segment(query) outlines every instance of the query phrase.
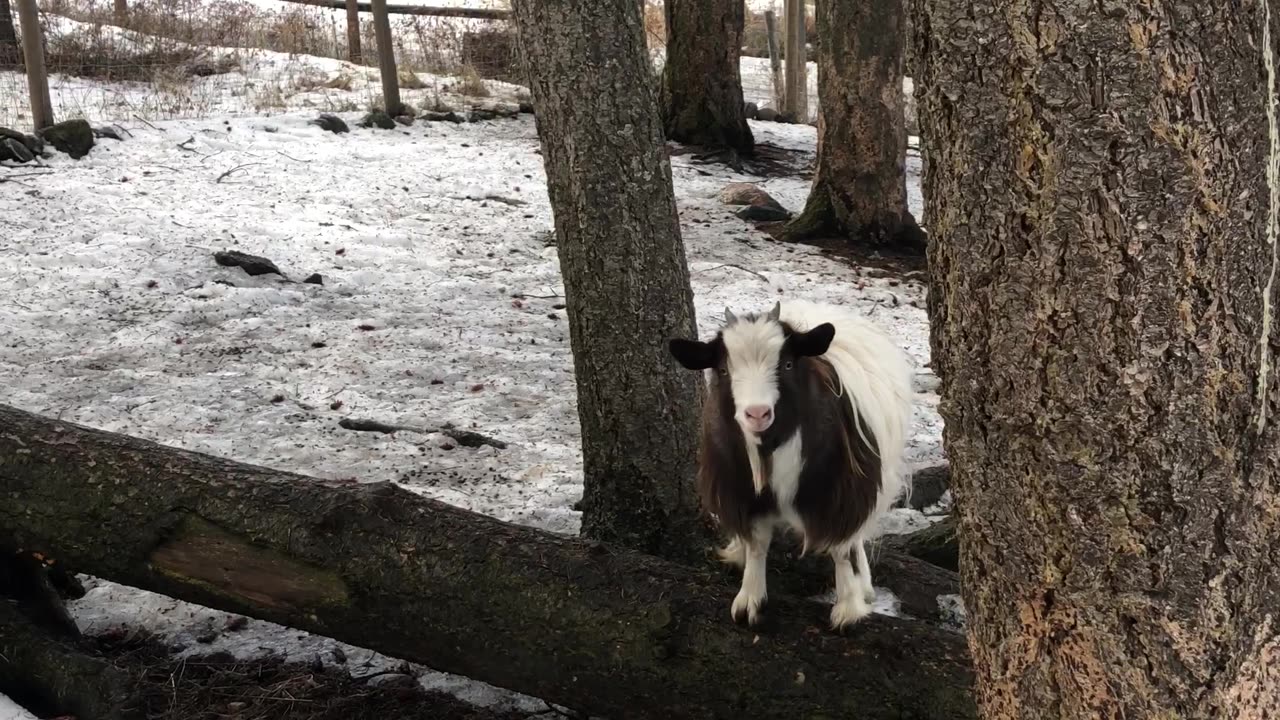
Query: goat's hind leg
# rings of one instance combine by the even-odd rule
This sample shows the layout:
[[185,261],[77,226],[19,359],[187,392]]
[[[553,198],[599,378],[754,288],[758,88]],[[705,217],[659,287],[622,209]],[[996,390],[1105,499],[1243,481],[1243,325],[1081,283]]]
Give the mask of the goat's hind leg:
[[865,542],[861,537],[854,543],[854,551],[856,556],[858,580],[862,589],[864,597],[867,603],[874,603],[876,595],[876,591],[872,582],[870,568],[865,546]]
[[766,560],[772,537],[772,523],[767,521],[757,521],[752,528],[752,537],[736,538],[743,545],[744,557],[742,582],[741,587],[731,606],[731,613],[735,622],[755,626],[760,622],[764,605],[767,598],[766,573]]

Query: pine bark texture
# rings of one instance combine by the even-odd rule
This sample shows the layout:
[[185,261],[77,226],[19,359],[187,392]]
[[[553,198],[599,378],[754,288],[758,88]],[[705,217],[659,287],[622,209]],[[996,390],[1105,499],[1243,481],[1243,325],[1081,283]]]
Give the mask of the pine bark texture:
[[534,104],[546,171],[568,308],[584,459],[583,535],[668,557],[695,558],[704,556],[709,533],[693,489],[701,388],[698,375],[680,369],[665,352],[668,338],[696,333],[692,293],[657,103],[656,81],[647,54],[640,10],[635,0],[516,0],[513,10]]
[[1276,125],[1278,8],[1256,0],[1234,3],[1026,2],[998,5],[955,0],[917,0],[916,37],[924,125],[934,367],[942,378],[942,409],[961,539],[960,565],[983,718],[1130,718],[1254,720],[1280,717],[1280,486],[1277,480],[1276,244],[1280,139]]
[[744,23],[745,3],[740,0],[665,0],[665,13],[667,43],[662,75],[661,104],[666,137],[677,142],[713,148],[729,148],[748,155],[754,149],[754,139],[745,115],[740,73],[740,56]]
[[737,587],[716,571],[673,563],[610,545],[556,536],[457,509],[392,485],[318,480],[170,448],[0,407],[0,525],[23,549],[38,550],[60,566],[223,610],[284,624],[546,699],[603,718],[728,718],[748,709],[752,718],[840,717],[968,720],[976,717],[970,691],[972,680],[963,637],[932,622],[873,616],[842,637],[823,630],[828,606],[779,594],[770,600],[771,631],[755,633],[732,624],[728,605]]
[[820,41],[817,54],[820,110],[817,169],[804,211],[786,227],[786,238],[798,241],[819,236],[843,236],[856,246],[922,252],[925,239],[908,208],[906,186],[906,135],[904,115],[903,76],[905,0],[823,0],[817,3],[816,24]]

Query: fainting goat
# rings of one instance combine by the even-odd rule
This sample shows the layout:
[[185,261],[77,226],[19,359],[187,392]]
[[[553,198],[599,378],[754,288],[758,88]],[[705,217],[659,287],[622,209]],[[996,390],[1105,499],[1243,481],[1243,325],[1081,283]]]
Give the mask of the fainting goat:
[[[869,615],[875,594],[865,547],[878,522],[905,490],[903,454],[914,398],[908,357],[887,335],[863,318],[837,307],[792,300],[764,315],[726,315],[726,324],[710,342],[673,338],[668,349],[680,364],[691,370],[711,370],[701,429],[698,488],[703,505],[730,534],[731,540],[720,556],[743,569],[742,586],[730,608],[735,621],[757,625],[766,596],[766,558],[775,525],[791,528],[803,537],[804,551],[826,552],[834,561],[836,596],[830,623],[838,630]],[[850,558],[856,557],[856,577]]]

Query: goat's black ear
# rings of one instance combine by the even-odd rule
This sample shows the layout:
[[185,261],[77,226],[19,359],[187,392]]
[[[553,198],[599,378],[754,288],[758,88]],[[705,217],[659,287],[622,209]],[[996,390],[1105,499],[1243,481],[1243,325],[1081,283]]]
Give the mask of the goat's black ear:
[[835,335],[835,327],[829,323],[823,323],[806,332],[793,334],[790,339],[795,352],[799,356],[815,357],[824,354],[828,349]]
[[669,350],[676,360],[684,367],[691,370],[706,370],[715,364],[715,352],[711,344],[698,341],[677,338],[669,341]]

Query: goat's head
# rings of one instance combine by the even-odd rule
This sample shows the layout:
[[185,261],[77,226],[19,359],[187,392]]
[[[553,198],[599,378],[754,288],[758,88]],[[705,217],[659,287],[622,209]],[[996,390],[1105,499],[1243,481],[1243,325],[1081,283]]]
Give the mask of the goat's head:
[[706,342],[684,339],[672,339],[669,344],[670,351],[680,364],[691,370],[716,370],[711,379],[711,390],[724,407],[732,410],[734,418],[748,437],[757,439],[775,425],[794,427],[807,383],[803,372],[808,358],[819,356],[826,352],[834,336],[835,328],[828,322],[801,333],[780,320],[781,306],[777,304],[768,314],[736,316],[727,309],[725,315],[726,322],[713,340]]

